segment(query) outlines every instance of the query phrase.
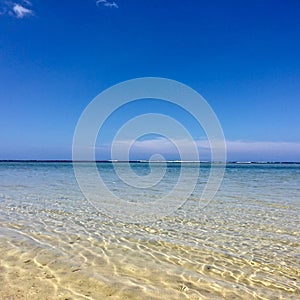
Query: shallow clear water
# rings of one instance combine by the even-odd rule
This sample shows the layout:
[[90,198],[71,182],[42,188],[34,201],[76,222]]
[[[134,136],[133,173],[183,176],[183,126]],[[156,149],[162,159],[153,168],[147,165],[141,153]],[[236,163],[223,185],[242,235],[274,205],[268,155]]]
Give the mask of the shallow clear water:
[[[101,209],[101,203],[95,208],[94,203],[85,199],[77,184],[71,163],[13,162],[1,162],[0,167],[0,267],[0,299],[108,299],[207,299],[299,299],[300,247],[300,165],[280,164],[228,164],[223,182],[214,199],[206,205],[201,205],[200,197],[209,174],[209,165],[201,165],[199,180],[192,195],[170,215],[146,223],[140,214],[133,215],[131,205],[155,202],[175,186],[180,174],[180,164],[168,164],[163,180],[156,185],[145,189],[131,187],[122,182],[115,173],[111,163],[99,163],[98,168],[104,182],[114,194],[126,200],[128,204],[123,207],[111,205]],[[144,176],[151,172],[147,163],[137,163],[130,165],[137,175]],[[199,171],[195,165],[189,163],[188,168],[191,175]],[[89,164],[81,164],[88,178]],[[159,171],[161,164],[154,164],[152,171]],[[189,172],[183,179],[189,185]],[[175,196],[181,201],[181,191]],[[94,182],[87,182],[93,190]]]

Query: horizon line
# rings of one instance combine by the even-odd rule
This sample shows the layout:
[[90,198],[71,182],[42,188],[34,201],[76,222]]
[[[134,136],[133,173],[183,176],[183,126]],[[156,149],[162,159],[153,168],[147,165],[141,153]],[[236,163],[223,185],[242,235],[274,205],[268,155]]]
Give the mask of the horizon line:
[[148,162],[155,163],[163,163],[161,162],[170,163],[198,163],[227,164],[300,164],[300,161],[228,161],[224,162],[218,161],[204,161],[172,160],[163,160],[159,161],[143,160],[77,160],[75,161],[71,160],[57,159],[59,160],[53,159],[0,159],[0,163],[7,162],[27,162],[62,163],[94,163],[92,162],[99,163],[150,163]]

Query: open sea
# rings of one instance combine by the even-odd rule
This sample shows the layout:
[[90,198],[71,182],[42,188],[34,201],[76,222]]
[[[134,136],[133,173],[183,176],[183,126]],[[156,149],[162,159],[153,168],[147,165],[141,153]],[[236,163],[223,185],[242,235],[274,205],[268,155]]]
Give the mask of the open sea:
[[[0,162],[0,299],[191,299],[300,299],[300,164],[227,164],[223,181],[213,200],[206,202],[201,196],[209,176],[210,164],[200,164],[200,175],[192,193],[186,200],[184,186],[188,187],[191,179],[199,170],[197,164],[187,163],[184,177],[180,178],[182,163],[167,163],[163,173],[164,164],[154,163],[150,169],[148,162],[130,163],[132,173],[119,162],[119,172],[129,180],[133,173],[142,180],[133,186],[123,182],[115,171],[112,163],[98,163],[97,167],[103,181],[111,193],[124,200],[123,205],[116,205],[105,192],[95,188],[96,182],[86,182],[91,192],[91,199],[86,199],[76,182],[72,162]],[[186,181],[174,196],[174,203],[168,202],[158,205],[165,194],[174,189],[178,180]],[[153,185],[146,185],[151,172],[163,174],[163,179]],[[81,173],[89,179],[90,163],[80,163]],[[161,212],[174,206],[172,212],[162,217]],[[139,204],[139,210],[135,214],[135,206]],[[148,203],[154,203],[148,211]]]

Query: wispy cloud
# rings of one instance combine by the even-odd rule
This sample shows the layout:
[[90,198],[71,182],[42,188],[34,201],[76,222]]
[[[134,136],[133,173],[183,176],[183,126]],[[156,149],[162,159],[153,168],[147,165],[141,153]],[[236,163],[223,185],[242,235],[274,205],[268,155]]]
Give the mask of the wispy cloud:
[[7,1],[6,1],[3,3],[2,4],[0,15],[7,15],[15,17],[21,19],[25,17],[31,16],[34,15],[34,11],[31,8],[32,5],[30,1],[28,0],[22,0],[24,1],[19,1],[18,3]]
[[14,12],[16,17],[19,18],[23,18],[27,16],[33,15],[33,10],[27,8],[19,4],[14,4],[13,9]]
[[117,3],[115,1],[101,0],[97,0],[96,3],[97,6],[102,5],[106,7],[114,8],[118,8],[119,7]]
[[[206,140],[198,140],[194,141],[194,146],[190,140],[182,139],[173,140],[173,143],[163,138],[156,138],[158,139],[139,140],[134,142],[131,140],[117,140],[115,144],[117,151],[114,153],[119,157],[114,157],[117,159],[124,160],[128,159],[124,150],[131,146],[131,152],[133,156],[139,159],[144,159],[150,156],[154,153],[159,153],[168,159],[178,159],[178,149],[182,149],[185,157],[188,157],[195,145],[198,149],[200,157],[200,160],[210,160],[210,153],[211,151],[209,142]],[[300,142],[282,142],[260,141],[226,141],[227,157],[227,161],[300,161]],[[107,144],[108,145],[103,145],[96,149],[96,154],[109,156],[111,145]]]
[[300,161],[300,142],[283,142],[261,141],[227,141],[227,151],[229,160],[255,160],[262,161],[266,160],[271,161]]

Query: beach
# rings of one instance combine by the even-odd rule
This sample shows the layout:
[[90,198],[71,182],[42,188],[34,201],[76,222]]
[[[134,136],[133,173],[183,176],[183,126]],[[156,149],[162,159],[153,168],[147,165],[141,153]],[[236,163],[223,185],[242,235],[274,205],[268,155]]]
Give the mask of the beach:
[[[112,211],[97,209],[84,197],[79,188],[70,162],[0,162],[0,299],[300,299],[299,277],[300,273],[300,186],[300,164],[227,164],[223,182],[214,199],[204,206],[199,205],[200,196],[209,174],[210,164],[200,165],[199,181],[194,191],[182,206],[171,214],[147,223],[138,218],[117,219]],[[132,201],[151,201],[160,197],[163,192],[173,187],[180,171],[180,163],[168,164],[165,182],[148,189],[133,189],[118,182],[110,163],[98,163],[99,171],[113,192]],[[148,163],[133,163],[131,168],[141,175],[149,171]],[[194,172],[194,165],[190,163],[190,173]]]

